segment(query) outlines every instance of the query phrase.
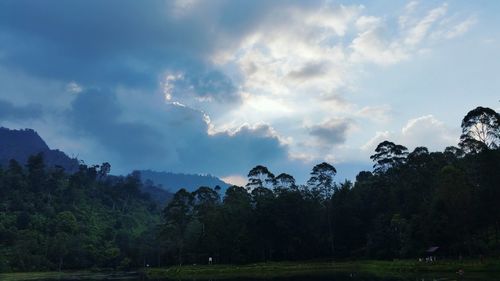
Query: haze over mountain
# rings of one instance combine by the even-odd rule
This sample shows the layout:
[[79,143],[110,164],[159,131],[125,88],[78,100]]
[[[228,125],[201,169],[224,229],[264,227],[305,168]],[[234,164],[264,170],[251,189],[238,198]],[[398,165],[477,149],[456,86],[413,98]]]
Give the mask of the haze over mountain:
[[140,171],[142,180],[145,181],[150,180],[156,184],[161,185],[161,188],[170,192],[174,192],[182,188],[184,188],[191,192],[196,190],[201,186],[205,186],[213,188],[219,186],[223,192],[229,187],[229,184],[214,176],[210,175],[202,175],[188,174],[165,172],[161,172],[149,170],[144,170]]
[[[45,163],[47,167],[59,166],[63,167],[68,173],[76,172],[80,164],[78,159],[70,157],[63,152],[57,149],[50,149],[46,142],[41,138],[37,132],[32,129],[11,130],[11,129],[0,127],[0,165],[6,166],[12,158],[25,165],[30,156],[35,154],[42,153],[44,158]],[[142,179],[144,183],[143,191],[151,194],[153,198],[158,198],[162,202],[171,197],[165,193],[174,192],[181,188],[185,188],[190,191],[194,191],[200,186],[207,186],[211,187],[220,186],[222,190],[226,190],[229,185],[220,179],[216,177],[208,175],[184,174],[179,174],[167,172],[157,172],[149,170],[140,171]],[[149,179],[153,183],[147,182]],[[157,187],[161,185],[161,190]]]

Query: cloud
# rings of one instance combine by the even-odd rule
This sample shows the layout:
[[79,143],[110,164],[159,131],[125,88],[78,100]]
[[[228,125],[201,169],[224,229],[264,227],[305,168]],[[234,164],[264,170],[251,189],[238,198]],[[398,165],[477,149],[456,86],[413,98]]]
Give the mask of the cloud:
[[380,106],[366,106],[357,111],[356,115],[378,122],[383,122],[381,123],[388,122],[390,119],[390,114],[392,111],[391,107],[387,105],[382,105]]
[[471,17],[463,21],[458,24],[451,30],[446,33],[446,37],[447,39],[451,39],[462,35],[468,31],[473,25],[477,23],[477,19],[475,17]]
[[442,4],[442,5],[429,11],[426,16],[422,19],[414,26],[410,29],[407,36],[404,41],[408,45],[415,45],[421,42],[425,38],[429,31],[432,26],[436,21],[445,16],[448,8],[448,4]]
[[442,151],[448,146],[457,145],[460,133],[459,128],[452,128],[448,126],[443,122],[439,120],[432,115],[426,115],[408,120],[399,132],[382,131],[378,131],[371,139],[361,146],[362,151],[372,152],[381,141],[389,140],[407,147],[411,150],[416,147],[421,146],[425,146],[432,151]]
[[399,25],[401,28],[405,28],[408,23],[411,19],[412,14],[414,13],[419,4],[419,2],[417,1],[412,1],[408,2],[404,9],[404,13],[400,16],[399,17]]
[[460,133],[458,129],[453,129],[447,126],[432,115],[426,115],[409,120],[406,125],[402,128],[400,142],[409,148],[413,148],[419,146],[425,146],[434,151],[441,151],[448,146],[457,145]]
[[350,46],[353,51],[350,58],[355,62],[362,62],[366,61],[378,64],[385,65],[393,64],[401,61],[407,59],[409,55],[398,41],[391,41],[383,37],[384,35],[383,27],[375,25],[361,33],[353,40]]
[[400,15],[375,15],[367,7],[350,3],[343,5],[323,0],[301,1],[245,1],[153,0],[140,3],[132,0],[88,1],[63,2],[51,0],[42,2],[19,1],[0,2],[0,99],[5,101],[3,114],[11,118],[30,118],[26,108],[31,108],[38,121],[17,120],[19,125],[34,124],[49,132],[54,142],[61,133],[60,144],[69,148],[69,153],[94,161],[112,161],[115,171],[127,172],[137,168],[236,175],[261,162],[295,168],[318,159],[349,159],[343,148],[348,140],[354,122],[362,118],[385,123],[393,112],[388,107],[371,104],[358,89],[360,80],[372,64],[390,66],[415,57],[441,40],[453,39],[470,30],[475,18],[449,17],[446,4],[429,10],[411,1]]
[[448,10],[448,4],[444,3],[439,6],[425,12],[423,17],[418,9],[419,5],[418,1],[411,1],[405,6],[404,11],[399,17],[397,28],[391,27],[392,26],[388,19],[372,16],[361,16],[356,21],[356,26],[359,32],[357,36],[353,39],[350,45],[352,52],[350,56],[351,60],[355,62],[370,62],[381,65],[391,65],[411,58],[428,50],[426,46],[432,41],[445,40],[453,39],[468,31],[471,26],[475,24],[475,17],[469,17],[468,19],[461,21],[455,17],[447,16]]
[[13,121],[29,119],[34,119],[42,117],[42,110],[40,105],[36,104],[30,104],[22,106],[17,106],[8,101],[0,100],[0,118],[4,120],[1,121]]
[[233,106],[241,101],[241,95],[231,79],[221,71],[213,70],[201,71],[197,70],[193,70],[189,72],[175,73],[167,73],[162,83],[163,90],[166,100],[176,101],[193,107],[202,108],[206,111],[210,112],[211,104],[216,103],[219,110],[222,105]]
[[149,161],[157,162],[164,158],[172,157],[172,152],[167,149],[162,144],[162,135],[149,125],[141,122],[133,122],[121,120],[120,116],[123,112],[115,94],[110,90],[96,90],[91,89],[79,94],[72,104],[72,108],[68,113],[68,119],[74,131],[81,135],[95,140],[115,157],[116,162],[125,163],[135,163],[142,166]]
[[210,120],[208,116],[201,112],[176,103],[163,103],[155,112],[156,120],[151,116],[147,117],[148,122],[141,120],[152,105],[136,103],[135,116],[131,110],[123,111],[122,101],[117,93],[111,90],[91,89],[82,91],[74,101],[71,110],[67,112],[67,116],[71,123],[73,129],[79,136],[91,139],[105,151],[103,155],[112,159],[101,159],[116,164],[118,171],[124,171],[142,168],[152,168],[161,170],[221,174],[246,172],[249,167],[262,161],[271,163],[276,160],[286,158],[287,152],[287,146],[283,144],[275,131],[269,126],[264,124],[253,126],[245,125],[233,131],[209,132],[210,126]]
[[353,127],[353,121],[349,119],[335,118],[336,119],[331,119],[321,124],[312,126],[308,128],[309,134],[317,139],[321,144],[326,145],[336,145],[344,143],[346,140],[348,131]]
[[247,184],[248,180],[246,177],[239,175],[228,175],[230,176],[221,177],[222,180],[227,183],[234,185],[240,186],[244,186]]
[[326,66],[323,62],[313,62],[315,63],[310,63],[303,65],[303,66],[296,70],[291,71],[287,76],[291,79],[299,81],[302,81],[312,79],[316,77],[320,77],[327,73]]
[[[91,0],[71,3],[52,1],[41,3],[30,3],[26,1],[5,2],[1,4],[0,13],[0,47],[2,51],[0,62],[4,66],[22,71],[34,76],[71,81],[91,86],[120,84],[129,86],[153,89],[157,84],[158,75],[168,67],[188,72],[199,69],[206,69],[209,73],[212,66],[207,60],[216,50],[231,48],[231,42],[237,43],[240,37],[245,35],[248,28],[246,24],[234,31],[235,25],[217,24],[217,19],[221,16],[224,7],[219,2],[212,6],[194,1],[168,1],[154,0],[144,3],[128,0],[101,1]],[[172,17],[170,12],[176,13],[180,8],[186,17]],[[259,20],[259,14],[253,13],[249,24]],[[254,9],[265,8],[265,4],[256,4]],[[244,22],[246,15],[242,13],[239,19]],[[200,75],[207,74],[201,71]]]
[[453,21],[450,19],[442,23],[443,25],[447,25],[447,27],[434,31],[431,35],[431,37],[437,40],[442,39],[452,39],[461,36],[467,32],[476,24],[478,20],[475,16],[471,16],[461,21]]
[[360,147],[362,151],[372,152],[374,151],[378,144],[382,142],[391,138],[392,134],[388,131],[377,131],[373,137]]

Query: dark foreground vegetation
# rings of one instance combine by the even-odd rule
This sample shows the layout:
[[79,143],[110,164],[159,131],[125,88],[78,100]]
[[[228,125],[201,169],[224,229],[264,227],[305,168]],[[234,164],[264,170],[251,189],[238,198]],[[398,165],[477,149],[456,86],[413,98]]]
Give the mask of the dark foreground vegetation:
[[[496,257],[500,254],[500,151],[500,115],[491,109],[478,107],[463,117],[460,147],[448,147],[442,152],[430,152],[424,147],[417,147],[410,153],[406,147],[386,141],[379,144],[373,156],[374,170],[359,172],[355,182],[335,183],[336,168],[326,162],[314,166],[307,184],[298,186],[291,175],[283,173],[276,176],[263,166],[257,166],[250,171],[247,187],[232,186],[222,195],[218,189],[202,187],[191,193],[181,188],[164,209],[140,191],[143,187],[138,175],[134,173],[126,177],[108,176],[109,165],[87,167],[83,164],[75,174],[67,174],[61,169],[45,167],[41,155],[31,157],[24,168],[14,161],[0,171],[0,271],[23,271],[89,268],[93,267],[123,269],[134,267],[188,264],[206,264],[210,256],[215,263],[236,264],[275,261],[350,259],[414,259],[430,255],[459,260],[463,257],[483,258]],[[430,254],[425,251],[432,247],[436,250]]]

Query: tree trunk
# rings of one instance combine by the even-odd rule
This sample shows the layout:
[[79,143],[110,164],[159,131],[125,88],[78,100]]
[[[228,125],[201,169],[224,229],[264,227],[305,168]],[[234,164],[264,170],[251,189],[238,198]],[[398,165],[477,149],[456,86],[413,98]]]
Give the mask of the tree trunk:
[[59,273],[62,269],[63,263],[63,259],[62,255],[59,259],[59,264],[58,269]]

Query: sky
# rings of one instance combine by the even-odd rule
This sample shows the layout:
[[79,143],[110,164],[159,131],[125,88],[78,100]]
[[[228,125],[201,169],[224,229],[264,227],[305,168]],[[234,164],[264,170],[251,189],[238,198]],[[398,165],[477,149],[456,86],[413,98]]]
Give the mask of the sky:
[[42,1],[6,0],[0,2],[0,125],[11,129],[34,128],[51,148],[59,149],[90,164],[110,162],[113,174],[125,174],[137,169],[206,174],[211,174],[236,184],[244,184],[246,175],[252,167],[262,163],[276,174],[284,172],[294,175],[299,182],[306,181],[313,166],[325,160],[338,168],[337,182],[353,178],[360,170],[371,170],[370,156],[378,143],[386,139],[413,149],[423,145],[436,152],[459,142],[461,120],[469,110],[481,105],[500,111],[500,2],[495,0],[459,1],[332,1],[328,0],[288,1],[205,0],[137,1],[126,0]]

